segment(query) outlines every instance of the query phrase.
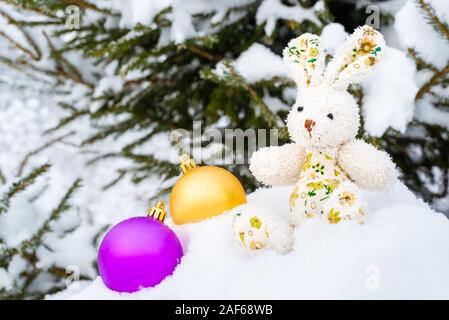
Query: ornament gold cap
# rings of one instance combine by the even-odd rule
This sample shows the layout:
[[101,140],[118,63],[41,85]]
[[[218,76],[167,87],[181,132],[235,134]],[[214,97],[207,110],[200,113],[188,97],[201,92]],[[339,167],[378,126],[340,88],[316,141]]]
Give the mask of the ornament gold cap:
[[158,201],[155,207],[153,207],[149,210],[148,217],[153,217],[151,218],[156,219],[162,222],[164,222],[166,215],[166,211],[164,205],[164,201]]
[[197,167],[197,165],[195,161],[186,154],[183,154],[180,158],[180,167],[184,175],[185,174],[189,171]]

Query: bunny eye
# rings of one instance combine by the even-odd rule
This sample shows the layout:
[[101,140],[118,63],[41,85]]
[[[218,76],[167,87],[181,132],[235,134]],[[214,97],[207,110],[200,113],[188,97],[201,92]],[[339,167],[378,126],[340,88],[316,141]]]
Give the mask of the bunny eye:
[[302,112],[304,109],[304,107],[300,106],[298,106],[297,109],[298,112]]
[[332,113],[328,113],[330,114],[327,114],[327,117],[332,120],[334,119],[332,118],[334,118]]

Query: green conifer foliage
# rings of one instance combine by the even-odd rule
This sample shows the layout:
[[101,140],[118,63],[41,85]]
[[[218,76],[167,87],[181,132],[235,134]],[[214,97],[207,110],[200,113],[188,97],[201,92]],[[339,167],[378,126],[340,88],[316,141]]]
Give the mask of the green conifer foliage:
[[[0,234],[0,268],[13,273],[16,271],[11,270],[14,259],[25,265],[20,269],[24,269],[13,280],[11,284],[2,283],[0,290],[0,299],[42,299],[45,295],[57,292],[66,288],[66,280],[68,275],[65,269],[55,265],[48,267],[43,267],[39,265],[38,250],[43,246],[45,246],[44,239],[46,235],[52,232],[52,223],[57,222],[61,215],[70,208],[69,200],[75,192],[81,185],[81,181],[76,179],[63,197],[42,224],[30,238],[23,240],[18,246],[12,246],[8,245],[4,235]],[[48,163],[34,169],[27,175],[12,183],[6,191],[1,195],[0,206],[0,215],[13,214],[8,212],[10,206],[11,200],[22,192],[26,190],[35,183],[37,179],[46,174],[51,167]],[[45,278],[48,282],[43,286],[35,285],[39,278]],[[79,279],[86,279],[83,275]]]

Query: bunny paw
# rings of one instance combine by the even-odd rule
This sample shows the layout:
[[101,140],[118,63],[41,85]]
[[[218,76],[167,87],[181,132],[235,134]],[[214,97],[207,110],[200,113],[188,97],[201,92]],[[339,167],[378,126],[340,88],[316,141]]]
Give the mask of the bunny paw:
[[241,209],[234,217],[233,222],[233,229],[235,242],[244,252],[251,255],[266,249],[273,249],[278,252],[284,254],[291,251],[293,242],[292,230],[287,221],[283,221],[266,211],[266,209],[250,205],[244,205]]

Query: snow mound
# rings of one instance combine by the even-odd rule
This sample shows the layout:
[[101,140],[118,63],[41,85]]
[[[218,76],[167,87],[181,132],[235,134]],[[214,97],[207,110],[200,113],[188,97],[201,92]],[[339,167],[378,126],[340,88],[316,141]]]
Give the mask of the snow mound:
[[[411,48],[415,49],[419,56],[426,61],[430,62],[438,68],[444,68],[449,58],[449,47],[441,35],[433,29],[426,19],[426,15],[419,7],[415,1],[408,1],[400,11],[396,15],[394,25],[401,43],[404,48]],[[449,21],[449,7],[446,0],[432,0],[425,2],[431,5],[438,17],[444,22]]]
[[337,50],[344,42],[348,36],[344,29],[344,26],[338,23],[330,23],[323,28],[321,33],[320,40],[322,45],[326,52],[334,56]]
[[[49,298],[54,299],[219,299],[310,299],[314,298],[335,299],[348,299],[449,298],[449,220],[443,215],[433,211],[423,202],[419,200],[402,183],[397,183],[389,192],[377,193],[366,192],[368,219],[365,225],[346,223],[331,225],[324,221],[311,219],[295,232],[295,246],[293,251],[285,256],[271,251],[264,251],[254,256],[245,256],[234,243],[231,227],[232,215],[243,208],[238,207],[223,215],[200,223],[181,226],[171,226],[179,236],[185,248],[185,256],[173,275],[154,288],[144,289],[134,294],[118,294],[107,289],[99,277],[90,284],[84,282],[81,289],[70,289]],[[248,203],[273,210],[282,218],[287,217],[289,186],[259,190],[248,196]]]
[[364,94],[363,110],[365,118],[364,128],[372,135],[377,136],[382,136],[386,130],[390,127],[404,134],[408,124],[413,118],[415,103],[415,98],[418,88],[414,81],[416,70],[415,65],[411,59],[407,57],[405,53],[394,48],[386,47],[384,56],[371,78],[365,80],[362,84],[364,90]]
[[292,20],[300,22],[308,20],[318,25],[322,25],[320,21],[316,16],[313,8],[306,9],[298,5],[285,5],[279,0],[264,0],[261,4],[257,11],[256,18],[257,24],[260,25],[266,22],[265,29],[265,33],[270,36],[274,31],[277,20],[281,19],[288,20]]
[[287,69],[281,57],[272,52],[270,49],[263,45],[258,43],[255,43],[241,54],[235,62],[235,69],[248,81],[252,83],[264,79],[269,79],[276,76],[283,76],[288,77]]

